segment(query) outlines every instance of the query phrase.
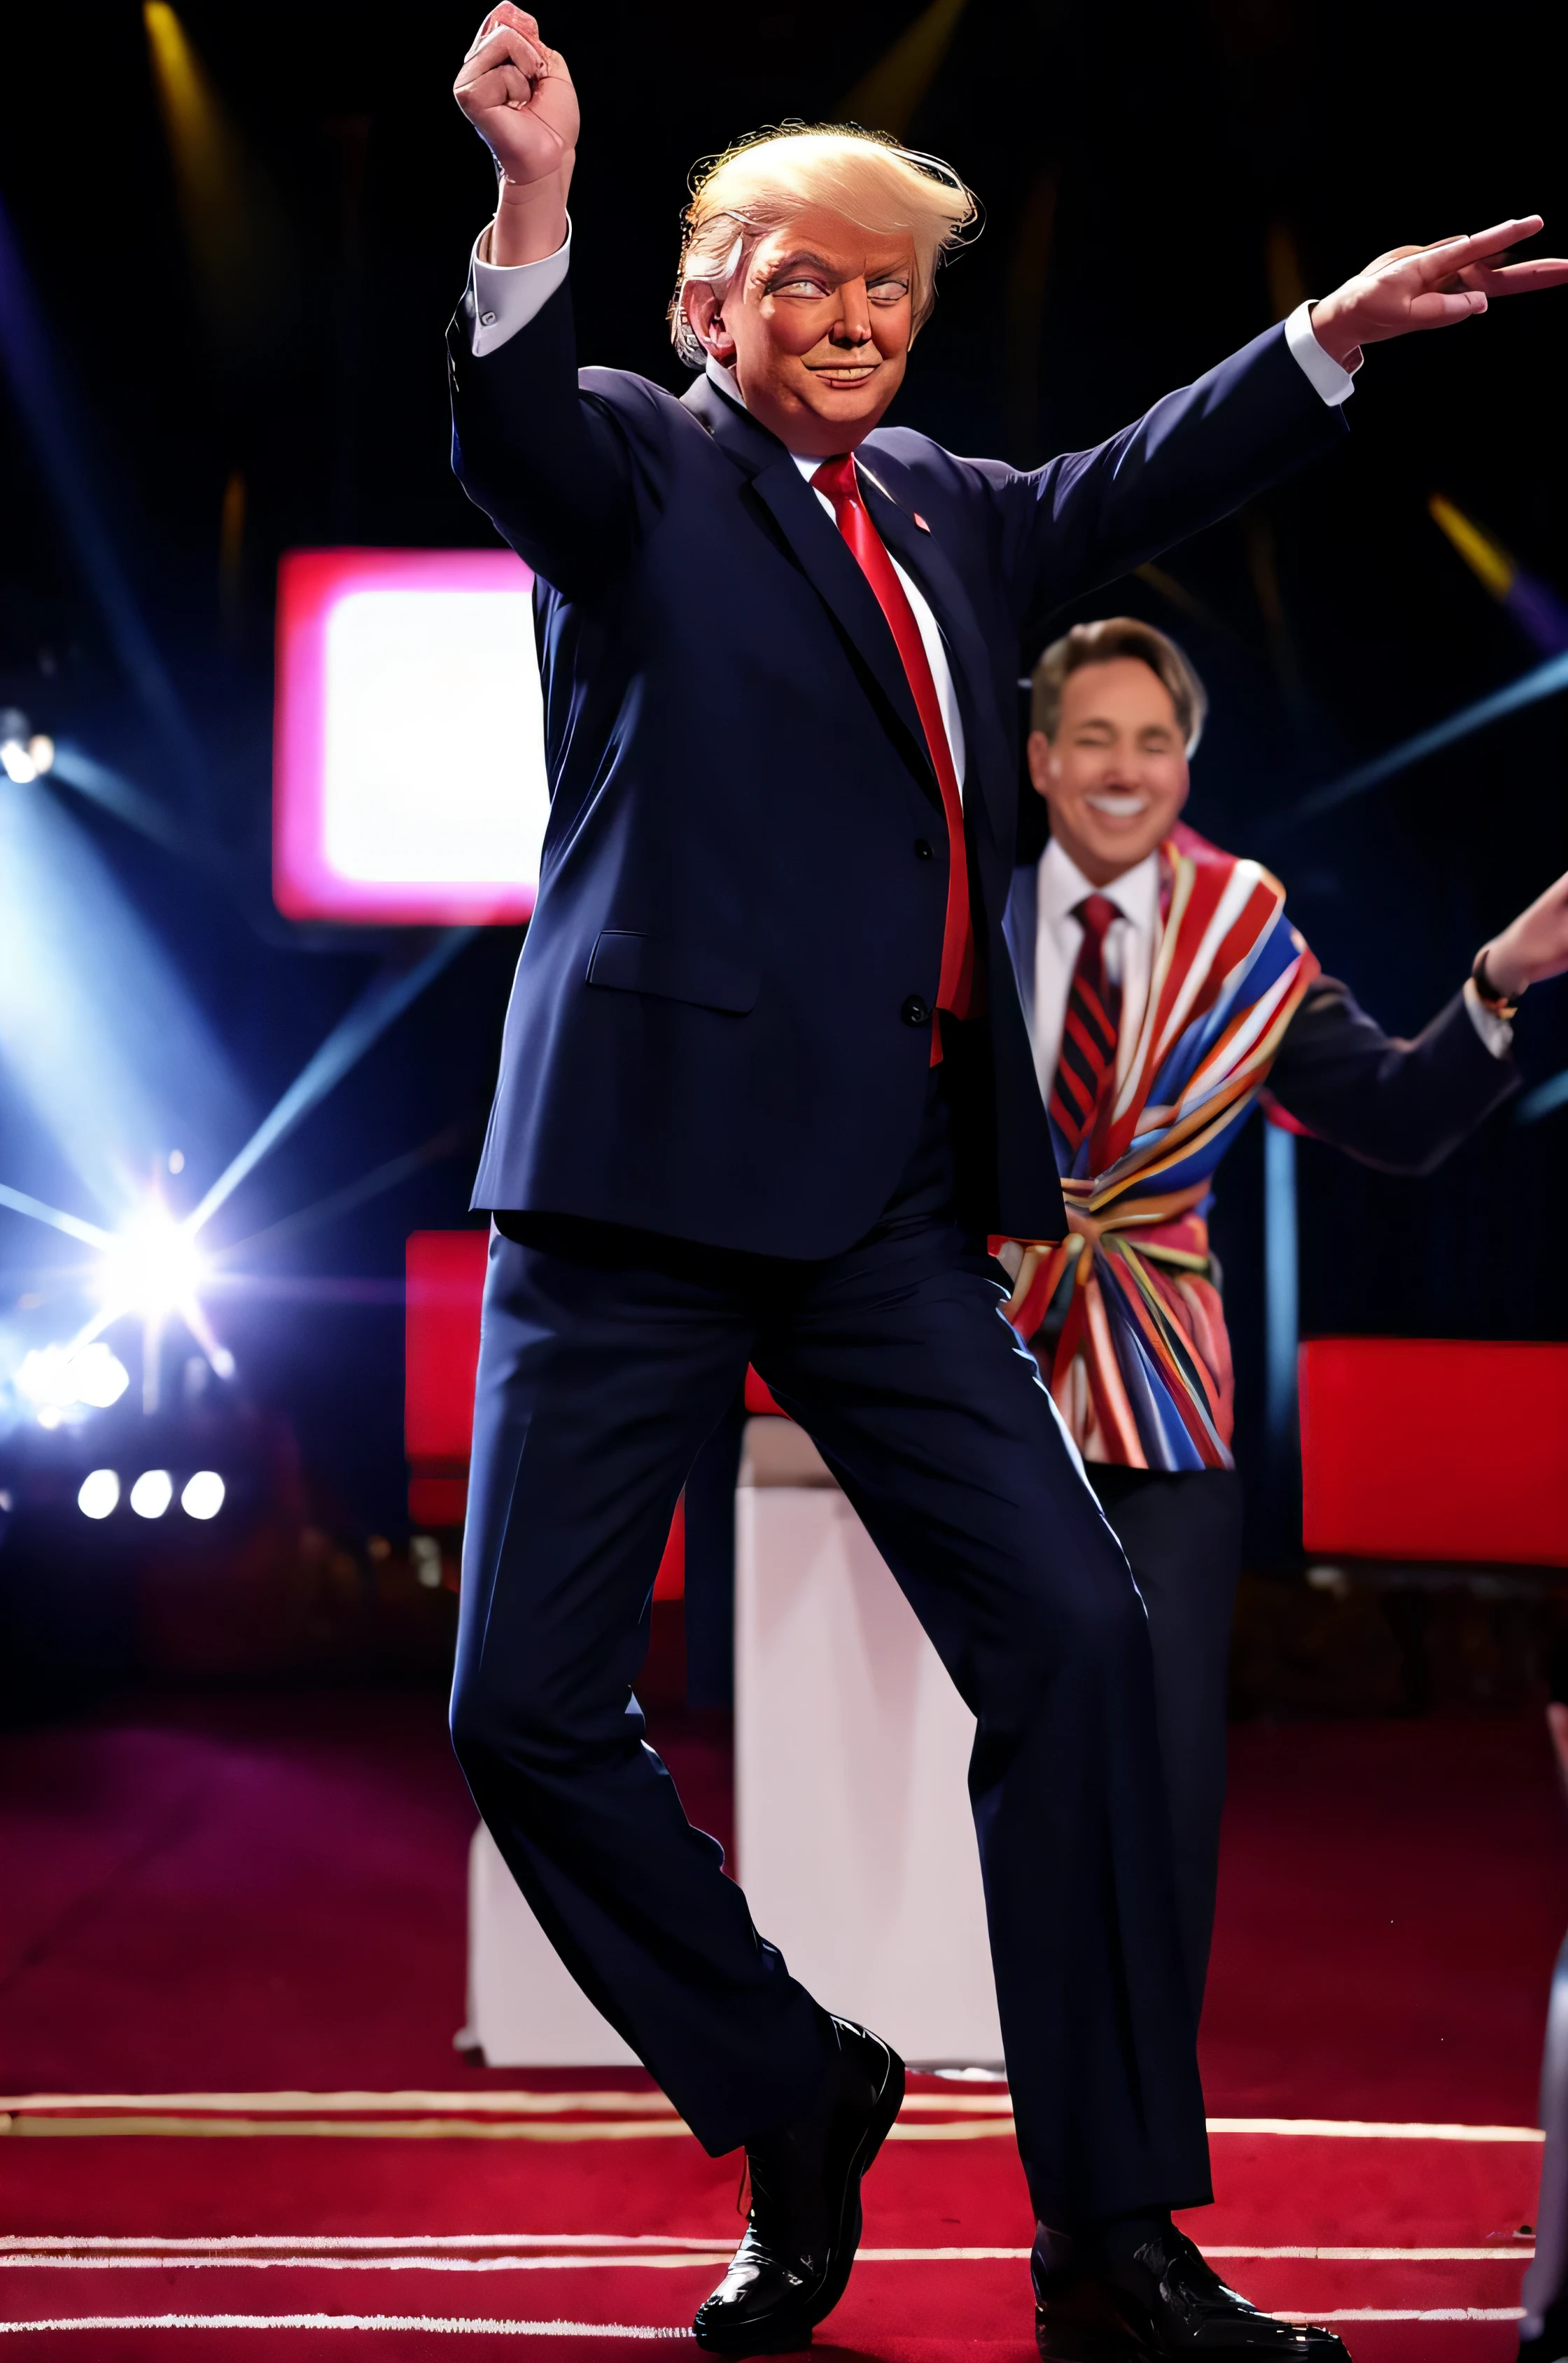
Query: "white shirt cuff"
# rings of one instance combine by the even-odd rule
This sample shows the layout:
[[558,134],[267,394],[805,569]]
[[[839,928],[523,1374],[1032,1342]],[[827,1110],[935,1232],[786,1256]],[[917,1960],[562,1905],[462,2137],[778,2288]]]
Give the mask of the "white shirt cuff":
[[1289,350],[1321,399],[1332,407],[1341,405],[1353,391],[1353,375],[1332,359],[1318,342],[1311,326],[1311,303],[1304,301],[1289,316],[1284,325],[1285,338]]
[[471,348],[475,358],[482,358],[500,347],[532,320],[568,276],[572,232],[569,216],[566,238],[556,253],[541,261],[506,268],[481,261],[477,239],[472,254],[469,282],[463,301]]
[[1513,1026],[1485,1006],[1473,979],[1467,979],[1462,992],[1466,1009],[1483,1044],[1493,1058],[1501,1059],[1509,1054],[1513,1039]]

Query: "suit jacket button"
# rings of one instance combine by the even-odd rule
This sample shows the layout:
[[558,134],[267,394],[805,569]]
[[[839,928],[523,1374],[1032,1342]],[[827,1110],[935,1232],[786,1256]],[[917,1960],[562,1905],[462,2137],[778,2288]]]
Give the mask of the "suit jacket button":
[[903,1003],[901,1012],[903,1021],[911,1027],[922,1027],[929,1022],[932,1013],[929,1004],[919,995],[909,995]]
[[922,837],[914,840],[914,851],[917,858],[922,860],[929,860],[934,858],[933,848],[929,840]]

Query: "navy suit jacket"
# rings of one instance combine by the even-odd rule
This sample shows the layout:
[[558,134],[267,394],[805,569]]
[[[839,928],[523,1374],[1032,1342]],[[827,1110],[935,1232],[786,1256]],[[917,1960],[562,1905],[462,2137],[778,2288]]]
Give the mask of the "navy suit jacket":
[[[504,346],[475,360],[460,316],[448,335],[456,471],[467,492],[533,570],[551,804],[537,906],[516,972],[496,1093],[473,1203],[479,1208],[563,1212],[728,1248],[804,1259],[840,1253],[875,1224],[913,1151],[924,1112],[949,865],[940,793],[892,634],[854,559],[781,443],[703,379],[680,399],[634,374],[578,367],[569,284]],[[1059,1235],[1062,1218],[1048,1132],[1001,929],[1015,857],[1019,768],[1016,686],[1022,638],[1054,608],[1214,520],[1340,438],[1343,419],[1313,391],[1276,328],[1101,447],[1030,471],[954,457],[920,433],[883,427],[858,450],[867,504],[884,541],[925,592],[945,638],[966,741],[965,814],[977,949],[989,983],[988,1014],[971,1027],[980,1154],[964,1214],[976,1226],[1029,1237]]]

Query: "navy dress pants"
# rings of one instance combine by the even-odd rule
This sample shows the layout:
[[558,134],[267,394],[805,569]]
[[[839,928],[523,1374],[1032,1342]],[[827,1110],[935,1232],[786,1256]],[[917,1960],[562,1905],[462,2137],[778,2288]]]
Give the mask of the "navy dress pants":
[[1210,2196],[1206,2131],[1182,1951],[1145,1612],[1124,1557],[1079,1470],[1034,1365],[1003,1319],[996,1266],[953,1219],[948,1119],[937,1070],[920,1146],[883,1221],[851,1249],[817,1263],[724,1251],[562,1216],[501,1215],[493,1232],[484,1306],[452,1718],[454,1744],[478,1807],[534,1912],[583,1990],[633,2047],[710,2153],[717,2156],[806,2113],[827,2077],[828,2038],[821,2012],[753,1922],[714,1840],[689,1826],[669,1773],[647,1743],[634,1690],[647,1645],[652,1582],[680,1490],[696,1452],[732,1403],[749,1359],[821,1448],[978,1722],[970,1775],[1002,2026],[1023,2161],[1038,2215],[1066,2231],[1136,2208],[1201,2203]]
[[1232,1622],[1241,1562],[1243,1500],[1240,1478],[1233,1469],[1160,1472],[1095,1464],[1088,1472],[1107,1519],[1122,1545],[1148,1613],[1154,1669],[1157,1717],[1165,1775],[1186,1976],[1195,2018],[1201,2014],[1214,1927],[1221,1826],[1227,1779],[1227,1711]]

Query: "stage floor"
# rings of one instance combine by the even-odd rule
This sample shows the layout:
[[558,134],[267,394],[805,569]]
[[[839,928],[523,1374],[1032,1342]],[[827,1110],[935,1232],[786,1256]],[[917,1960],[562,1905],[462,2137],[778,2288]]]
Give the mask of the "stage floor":
[[[429,2354],[435,2337],[528,2336],[581,2363],[678,2338],[736,2235],[736,2161],[707,2161],[644,2080],[485,2072],[451,2049],[462,2009],[464,1872],[472,1814],[433,1698],[322,1692],[307,1697],[149,1702],[75,1727],[0,1736],[0,2324],[7,2353],[116,2357]],[[1540,1722],[1537,1720],[1246,1727],[1236,1733],[1217,1952],[1203,2043],[1218,2202],[1189,2224],[1233,2280],[1272,2308],[1336,2318],[1358,2363],[1502,2363],[1509,2356],[1540,2152],[1529,2135],[1548,1977],[1568,1910],[1568,1830]],[[1026,2257],[1031,2229],[1002,2090],[921,2079],[868,2188],[864,2258],[817,2349],[910,2363],[973,2351],[997,2363],[1030,2363]],[[673,1717],[660,1736],[695,1818],[728,1835],[723,1726]]]

